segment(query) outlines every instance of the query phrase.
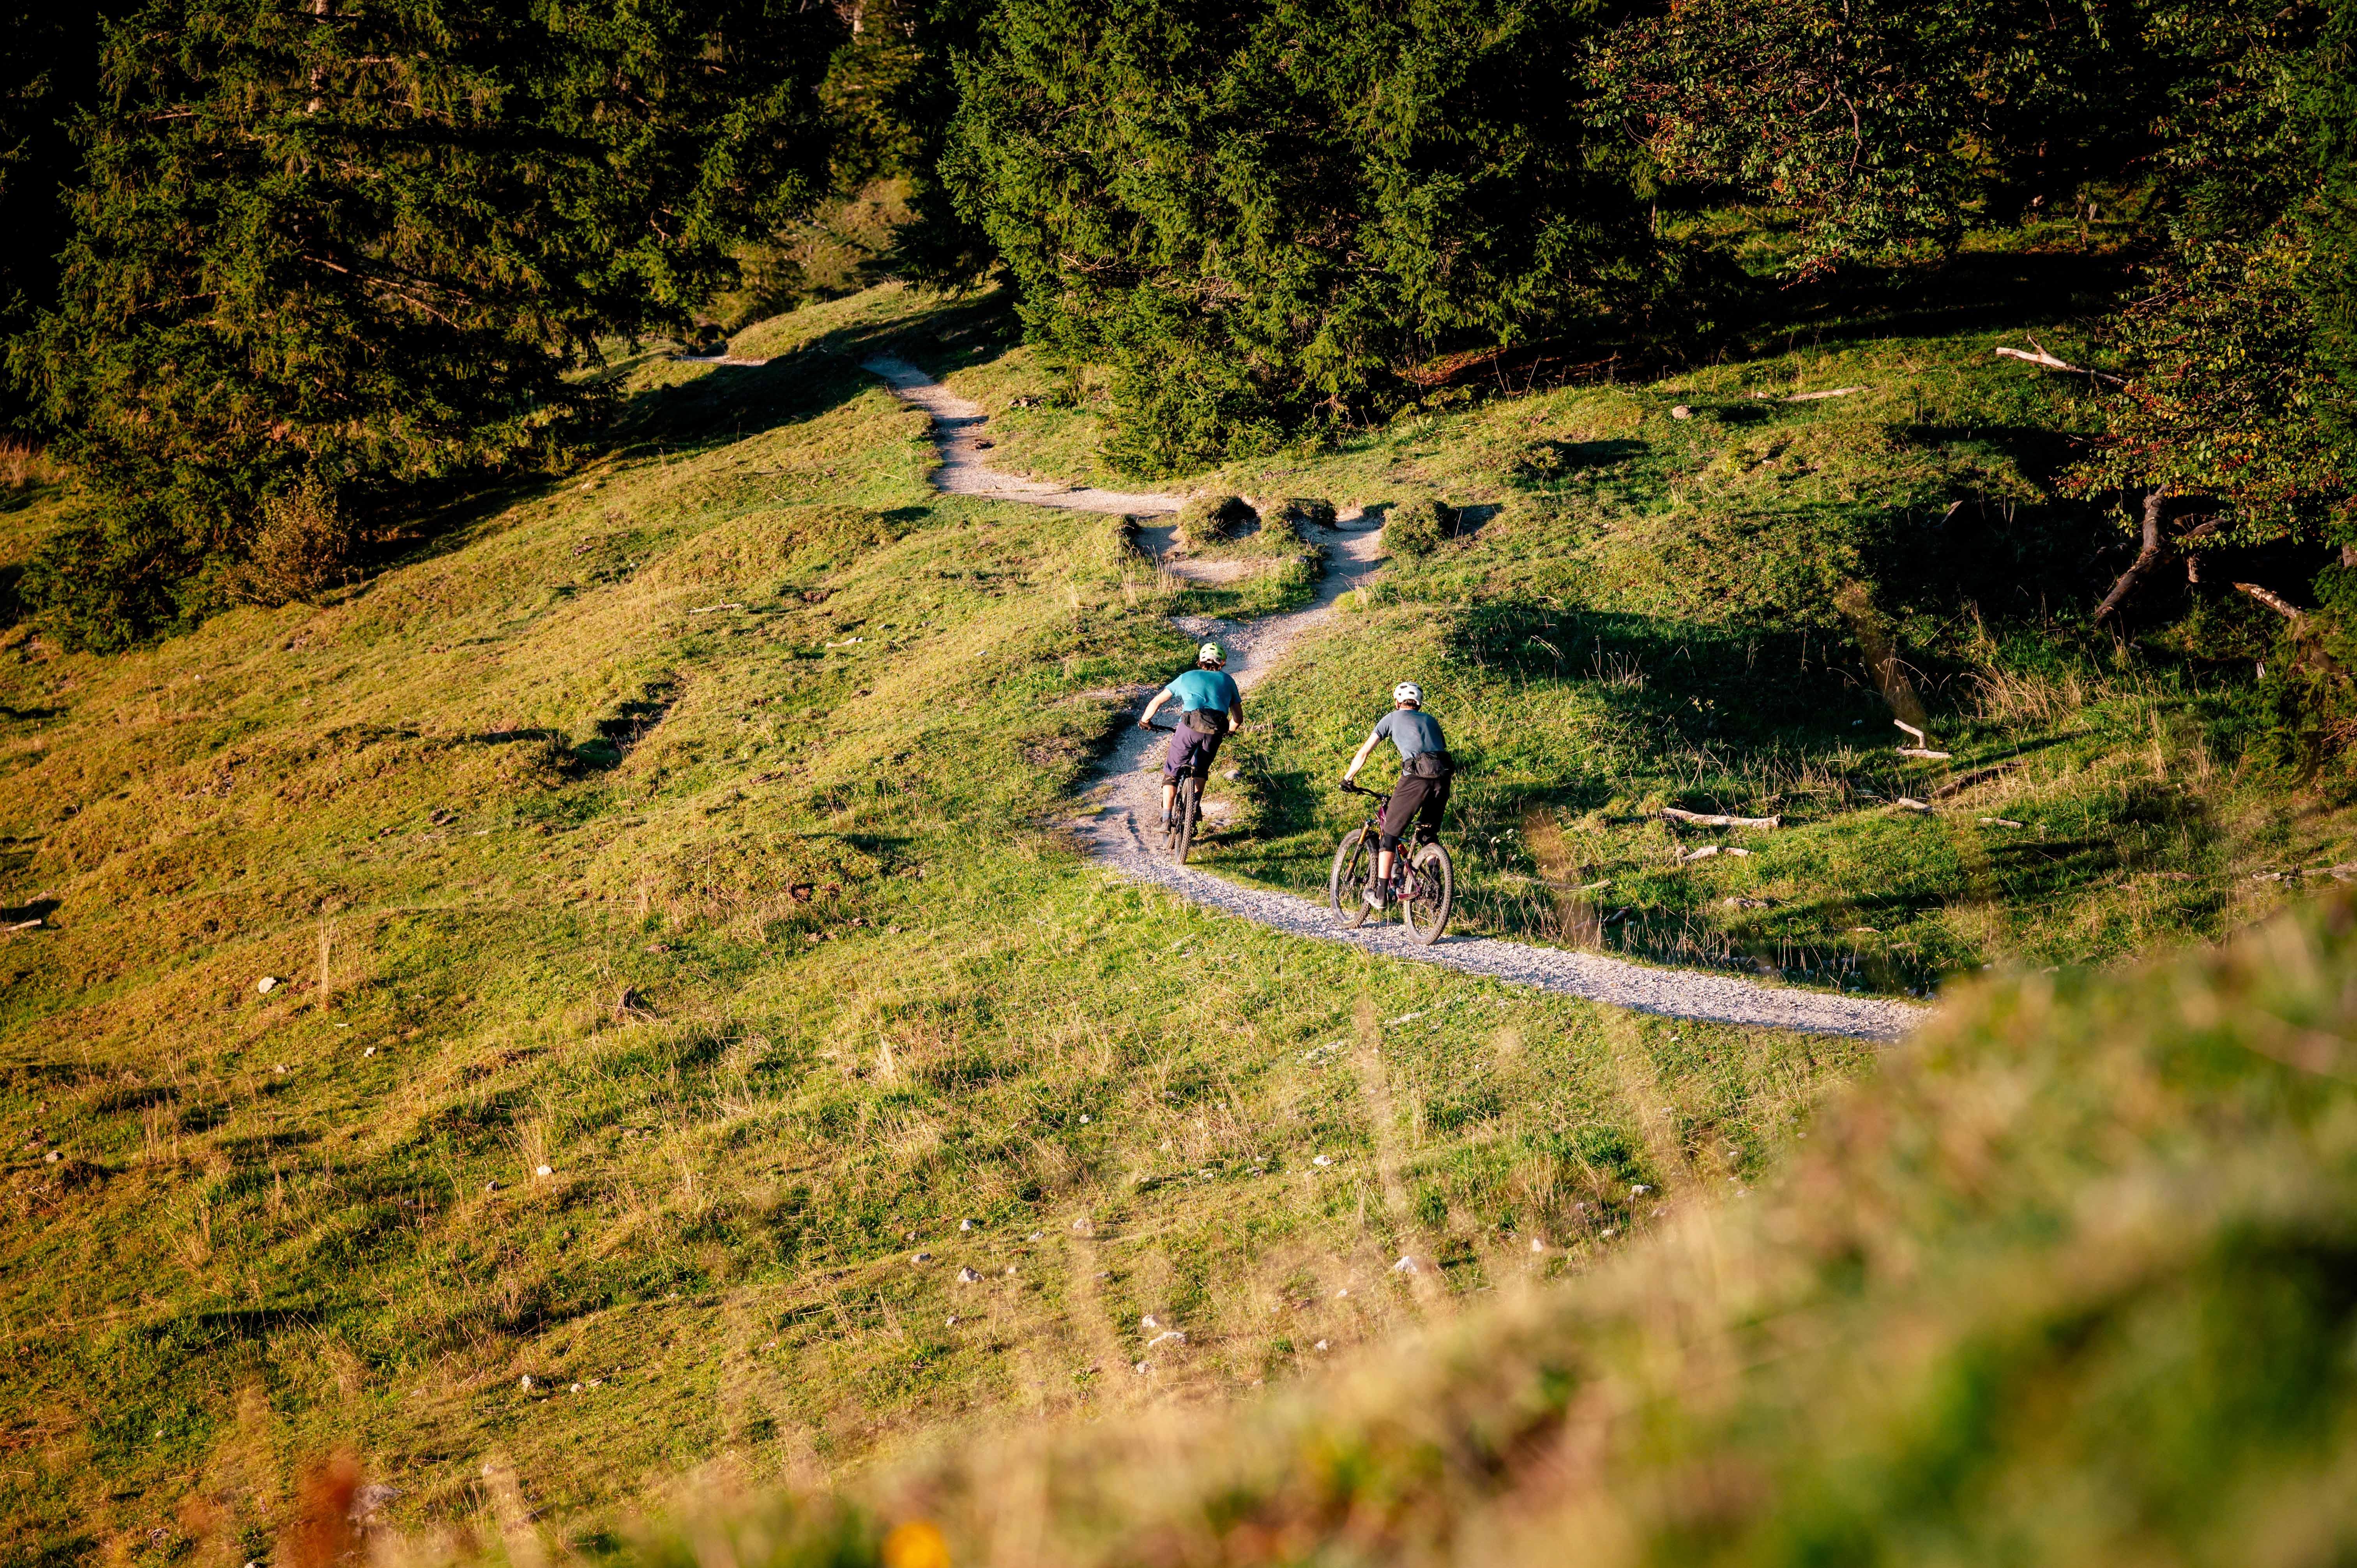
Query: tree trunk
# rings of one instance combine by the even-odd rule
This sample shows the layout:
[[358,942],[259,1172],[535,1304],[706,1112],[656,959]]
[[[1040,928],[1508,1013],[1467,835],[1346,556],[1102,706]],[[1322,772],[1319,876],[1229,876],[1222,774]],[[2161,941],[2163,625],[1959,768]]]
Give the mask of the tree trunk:
[[2158,561],[2163,551],[2160,532],[2169,499],[2164,490],[2157,488],[2147,490],[2144,499],[2142,520],[2142,541],[2139,553],[2096,610],[2094,618],[2098,623],[2115,613],[2144,574]]

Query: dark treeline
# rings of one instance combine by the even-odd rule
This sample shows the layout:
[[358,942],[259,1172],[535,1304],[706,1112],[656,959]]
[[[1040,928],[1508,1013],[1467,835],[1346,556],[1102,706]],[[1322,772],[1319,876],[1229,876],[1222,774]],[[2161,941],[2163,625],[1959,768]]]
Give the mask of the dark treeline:
[[[24,598],[66,638],[113,647],[236,597],[284,596],[349,555],[357,531],[431,487],[551,463],[603,410],[577,376],[602,335],[687,329],[780,227],[888,177],[905,200],[888,270],[943,288],[1004,275],[1028,333],[1064,365],[1109,371],[1108,453],[1134,472],[1166,475],[1407,407],[1451,359],[1490,353],[1674,360],[1700,350],[1727,302],[1864,268],[1933,265],[1974,231],[2133,210],[2141,287],[2096,328],[2111,422],[2065,485],[2139,521],[2147,557],[2275,541],[2311,552],[2307,702],[2330,702],[2357,626],[2357,0],[1678,0],[1671,5],[1534,0],[687,0],[662,8],[596,0],[151,0],[64,20],[20,7],[0,77],[0,166],[16,423],[44,434],[74,473],[88,510],[27,571]],[[1766,238],[1741,263],[1711,214],[1733,211]]]

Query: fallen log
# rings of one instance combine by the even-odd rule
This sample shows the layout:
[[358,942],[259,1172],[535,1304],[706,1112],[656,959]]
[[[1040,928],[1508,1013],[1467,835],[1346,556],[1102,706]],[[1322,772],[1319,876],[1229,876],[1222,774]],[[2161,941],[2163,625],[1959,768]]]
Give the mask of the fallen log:
[[1661,810],[1661,814],[1671,821],[1696,826],[1773,829],[1781,826],[1781,815],[1761,818],[1743,817],[1723,814],[1703,814],[1665,807]]
[[2298,625],[2305,620],[2305,613],[2273,592],[2262,586],[2247,583],[2235,583],[2233,587]]
[[2032,364],[2067,373],[2086,375],[2093,379],[2117,385],[2126,384],[2125,378],[2110,373],[2072,364],[2051,354],[2031,338],[2035,353],[2007,347],[1998,347],[1994,350],[1997,356],[2013,358]]
[[1910,797],[1901,796],[1892,803],[1898,808],[1929,815],[1933,809],[1927,803]]
[[1711,844],[1696,847],[1680,857],[1683,862],[1692,862],[1718,855],[1722,854],[1738,857],[1749,857],[1753,852],[1738,846]]
[[1896,754],[1900,757],[1926,760],[1946,760],[1952,757],[1952,753],[1919,746],[1900,746],[1896,749]]
[[1787,404],[1835,398],[1849,395],[1867,390],[1866,386],[1848,386],[1834,389],[1792,394],[1780,400]]

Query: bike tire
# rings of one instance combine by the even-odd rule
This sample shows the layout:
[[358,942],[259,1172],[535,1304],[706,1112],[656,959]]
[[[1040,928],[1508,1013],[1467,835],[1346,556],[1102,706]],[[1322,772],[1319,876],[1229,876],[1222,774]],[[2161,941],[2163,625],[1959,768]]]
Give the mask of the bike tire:
[[1361,926],[1372,910],[1362,897],[1372,873],[1372,855],[1366,847],[1367,832],[1362,828],[1348,832],[1338,846],[1329,874],[1329,903],[1340,924],[1351,928]]
[[1180,865],[1186,864],[1190,854],[1200,816],[1200,781],[1189,774],[1180,780],[1178,797],[1175,804],[1176,823],[1174,838],[1174,860]]
[[1421,945],[1437,943],[1446,928],[1453,908],[1453,865],[1444,846],[1436,842],[1421,847],[1414,857],[1405,916],[1411,933]]

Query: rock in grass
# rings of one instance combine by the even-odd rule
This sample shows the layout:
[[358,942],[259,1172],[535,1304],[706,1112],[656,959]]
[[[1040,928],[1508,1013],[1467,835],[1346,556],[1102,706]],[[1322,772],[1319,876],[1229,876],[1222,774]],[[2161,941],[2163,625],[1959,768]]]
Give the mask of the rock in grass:
[[931,1252],[921,1251],[913,1254],[911,1260],[915,1263],[923,1263],[931,1262],[933,1256]]
[[979,1283],[983,1276],[970,1267],[961,1266],[957,1276],[959,1281],[965,1283]]
[[963,1232],[969,1232],[976,1229],[976,1222],[971,1219],[962,1219],[958,1229]]
[[284,983],[276,976],[264,976],[256,982],[256,990],[259,994],[267,995]]

